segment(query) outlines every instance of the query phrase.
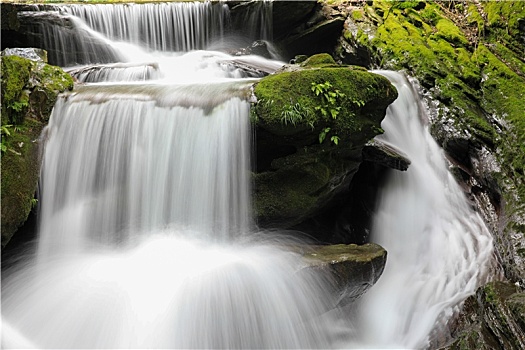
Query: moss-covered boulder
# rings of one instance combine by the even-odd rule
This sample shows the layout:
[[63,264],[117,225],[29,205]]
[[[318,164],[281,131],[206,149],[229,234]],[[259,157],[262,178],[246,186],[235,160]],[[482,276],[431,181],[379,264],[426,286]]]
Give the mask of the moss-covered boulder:
[[342,244],[336,245],[320,246],[316,247],[304,255],[309,269],[323,273],[327,273],[331,276],[334,283],[335,292],[338,297],[338,307],[353,302],[359,298],[371,287],[375,284],[382,274],[387,260],[387,253],[385,249],[376,244],[369,243],[364,245],[357,245],[353,244],[347,245]]
[[40,167],[39,150],[39,137],[43,128],[46,124],[57,97],[58,93],[73,87],[73,79],[58,67],[16,56],[2,56],[1,69],[2,122],[1,165],[1,199],[2,203],[1,216],[2,248],[4,247],[18,228],[25,222],[32,207],[36,201],[34,197],[37,185]]
[[253,109],[257,132],[257,150],[262,152],[258,153],[255,180],[255,209],[259,225],[289,227],[300,222],[322,208],[336,195],[347,188],[362,159],[362,147],[372,138],[381,132],[380,124],[385,115],[386,107],[397,98],[397,92],[386,78],[360,69],[337,65],[328,54],[319,54],[311,57],[301,64],[288,66],[278,73],[263,78],[256,85],[254,91],[258,101]]

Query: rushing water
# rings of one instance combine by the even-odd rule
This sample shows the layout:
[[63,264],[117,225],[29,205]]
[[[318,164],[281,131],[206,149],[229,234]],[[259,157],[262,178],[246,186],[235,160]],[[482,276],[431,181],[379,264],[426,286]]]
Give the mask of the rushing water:
[[[283,63],[252,56],[236,57],[221,52],[204,50],[225,33],[230,16],[224,4],[197,3],[144,5],[56,6],[51,11],[21,15],[54,18],[40,29],[55,57],[81,81],[88,83],[59,98],[43,136],[45,143],[41,181],[39,240],[36,254],[6,273],[2,287],[3,348],[284,348],[377,347],[422,348],[429,344],[433,331],[440,330],[466,297],[485,279],[492,250],[491,238],[480,217],[472,209],[448,171],[443,154],[422,125],[417,96],[399,73],[382,72],[398,87],[400,97],[388,108],[383,139],[405,152],[413,163],[407,173],[395,172],[381,196],[371,239],[385,246],[390,256],[383,277],[361,302],[357,313],[334,309],[328,277],[304,271],[302,258],[288,248],[296,242],[256,232],[251,215],[250,160],[252,133],[249,117],[250,86],[261,72],[272,72]],[[63,19],[71,24],[65,34],[55,24]],[[266,40],[271,31],[250,32]],[[269,19],[268,12],[260,11],[260,24]]]
[[397,87],[399,98],[388,108],[386,117],[382,124],[385,132],[381,139],[393,145],[407,155],[412,162],[407,172],[392,172],[389,179],[378,200],[379,206],[375,215],[371,239],[385,247],[388,252],[388,263],[381,278],[371,291],[365,295],[359,320],[365,338],[362,344],[369,344],[381,348],[426,348],[432,339],[432,332],[444,331],[448,319],[457,311],[461,301],[474,292],[478,285],[488,278],[493,256],[492,238],[481,217],[471,209],[470,204],[448,169],[443,152],[432,138],[424,124],[425,111],[411,85],[401,73],[377,72],[384,75]]

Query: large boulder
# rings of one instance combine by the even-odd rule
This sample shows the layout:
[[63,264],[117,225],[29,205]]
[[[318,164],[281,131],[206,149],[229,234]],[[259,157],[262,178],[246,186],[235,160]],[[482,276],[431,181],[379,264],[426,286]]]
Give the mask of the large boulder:
[[264,150],[257,155],[257,170],[255,176],[255,210],[259,225],[269,227],[290,227],[313,215],[328,204],[336,195],[346,190],[362,159],[362,149],[369,140],[382,131],[380,125],[388,105],[397,98],[397,91],[385,77],[359,69],[337,65],[329,55],[321,54],[311,57],[303,63],[289,66],[277,73],[264,78],[255,85],[254,92],[258,101],[254,108],[255,120],[257,128],[257,151]]
[[[2,203],[1,214],[2,248],[6,245],[14,233],[26,220],[32,207],[37,202],[34,198],[40,170],[39,139],[42,130],[48,120],[58,94],[62,91],[73,88],[73,81],[71,77],[58,67],[48,65],[38,59],[40,51],[30,52],[30,57],[34,56],[35,61],[10,54],[20,50],[9,50],[2,55],[1,70],[2,123],[1,164],[2,173],[1,182],[1,199]],[[21,52],[28,53],[28,49]]]

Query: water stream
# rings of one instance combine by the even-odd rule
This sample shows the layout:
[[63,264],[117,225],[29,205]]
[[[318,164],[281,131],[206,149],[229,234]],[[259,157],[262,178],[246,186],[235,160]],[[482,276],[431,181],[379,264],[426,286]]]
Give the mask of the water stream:
[[[492,252],[491,236],[448,172],[444,156],[421,123],[417,97],[401,74],[381,71],[398,87],[400,98],[390,107],[384,123],[384,140],[398,146],[413,161],[408,173],[394,173],[381,197],[371,239],[385,246],[389,255],[385,274],[353,313],[345,309],[328,311],[333,305],[327,276],[298,272],[304,264],[300,255],[288,250],[295,240],[258,232],[251,217],[251,161],[250,86],[258,77],[247,66],[271,72],[284,63],[255,56],[238,57],[208,49],[227,32],[228,12],[224,4],[198,3],[172,3],[141,5],[60,5],[47,12],[55,18],[67,18],[72,25],[63,37],[59,29],[41,28],[42,32],[55,37],[50,51],[68,53],[55,58],[85,84],[59,98],[44,134],[45,142],[41,180],[38,247],[36,254],[6,273],[2,286],[2,347],[6,348],[375,348],[379,347],[424,348],[429,344],[431,333],[445,323],[467,296],[485,279]],[[90,52],[78,59],[80,42]],[[261,24],[270,17],[262,10]],[[44,16],[45,12],[22,16]]]

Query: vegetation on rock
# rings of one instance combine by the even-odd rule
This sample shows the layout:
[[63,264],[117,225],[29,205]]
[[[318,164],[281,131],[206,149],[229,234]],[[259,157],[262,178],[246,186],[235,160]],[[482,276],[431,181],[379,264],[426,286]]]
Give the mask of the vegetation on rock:
[[385,115],[387,106],[397,98],[397,92],[387,79],[382,76],[351,67],[337,65],[328,54],[318,54],[299,64],[287,66],[281,71],[260,80],[256,85],[254,91],[258,101],[253,110],[258,131],[258,148],[279,147],[290,150],[285,154],[278,154],[269,161],[269,169],[259,169],[255,176],[255,211],[260,223],[274,223],[282,227],[288,227],[299,222],[321,208],[348,184],[362,160],[361,152],[366,142],[381,132],[380,124]]
[[478,289],[475,296],[469,297],[465,302],[464,309],[458,318],[459,326],[453,335],[456,340],[444,349],[456,350],[471,349],[522,349],[525,345],[525,325],[524,321],[525,299],[525,294],[519,293],[516,286],[502,282],[492,282]]
[[[344,62],[351,62],[356,52],[368,51],[369,66],[406,71],[418,79],[422,87],[432,99],[435,115],[431,115],[431,132],[452,158],[460,163],[461,171],[477,185],[472,190],[472,195],[485,192],[495,210],[503,215],[499,218],[505,224],[493,223],[497,248],[500,252],[508,278],[524,282],[525,260],[518,254],[525,246],[525,137],[525,69],[524,58],[525,8],[523,2],[515,1],[450,2],[442,1],[375,1],[350,5],[343,2],[336,4],[351,14],[357,10],[358,16],[348,16],[340,46],[336,50],[337,58]],[[497,160],[498,165],[473,166],[488,153]],[[514,239],[516,231],[520,233],[521,239]]]
[[58,93],[73,87],[73,81],[70,76],[57,67],[15,56],[2,56],[1,69],[2,125],[1,192],[2,208],[1,212],[2,248],[7,243],[17,229],[26,219],[35,203],[34,197],[37,185],[40,165],[39,160],[39,136],[49,117],[57,97]]

